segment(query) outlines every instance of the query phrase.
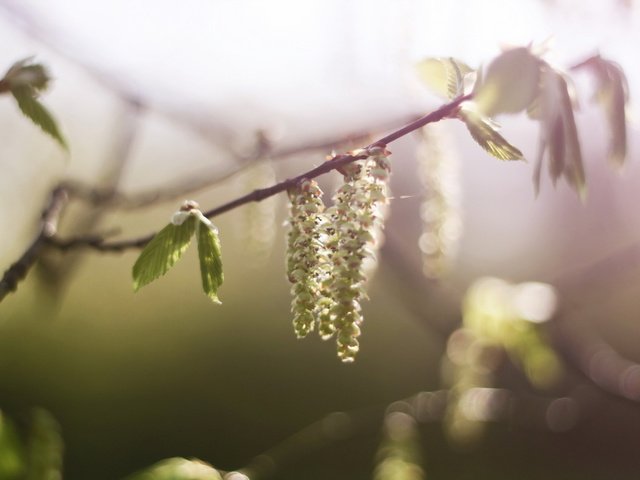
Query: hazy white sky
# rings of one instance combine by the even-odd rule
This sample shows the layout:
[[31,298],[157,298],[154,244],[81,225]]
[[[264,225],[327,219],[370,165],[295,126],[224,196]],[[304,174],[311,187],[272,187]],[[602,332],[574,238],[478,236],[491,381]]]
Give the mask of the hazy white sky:
[[[131,90],[161,112],[170,112],[209,128],[211,138],[235,145],[252,142],[256,129],[265,128],[278,134],[284,144],[328,138],[341,132],[370,127],[432,108],[438,101],[417,83],[412,70],[414,62],[424,56],[456,56],[475,66],[494,57],[502,45],[541,42],[553,35],[557,47],[550,56],[560,62],[578,60],[599,50],[623,65],[633,86],[639,82],[635,48],[640,42],[638,11],[622,12],[615,8],[619,2],[600,0],[462,0],[446,2],[439,0],[181,0],[121,0],[80,2],[75,0],[0,0],[0,40],[7,47],[0,50],[0,63],[9,66],[14,60],[34,54],[51,68],[57,81],[45,99],[61,120],[73,144],[71,161],[51,160],[56,151],[3,100],[0,125],[7,134],[0,189],[37,212],[49,185],[68,173],[90,180],[103,164],[113,130],[118,124],[118,102],[86,76],[86,68],[76,68],[77,61],[120,87]],[[134,158],[128,168],[122,185],[132,190],[173,181],[181,172],[211,164],[226,169],[229,159],[207,142],[152,114],[147,117]],[[529,171],[523,174],[493,163],[470,162],[464,167],[473,181],[464,186],[470,197],[483,191],[505,196],[505,192],[476,180],[484,175],[494,182],[495,168],[510,181],[508,194],[530,199]],[[509,132],[527,154],[534,151],[526,144],[531,134],[518,136],[517,127]],[[18,231],[26,235],[33,224],[31,217],[20,220]],[[14,239],[3,239],[0,244],[13,258]],[[0,217],[0,229],[6,232],[9,217]],[[30,162],[17,164],[15,159],[26,157]]]

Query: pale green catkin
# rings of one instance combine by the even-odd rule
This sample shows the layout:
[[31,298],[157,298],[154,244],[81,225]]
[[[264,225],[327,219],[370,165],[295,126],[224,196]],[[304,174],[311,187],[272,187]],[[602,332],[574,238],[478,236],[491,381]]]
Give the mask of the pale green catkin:
[[352,362],[359,349],[360,324],[362,323],[361,302],[366,296],[365,284],[367,277],[364,270],[364,261],[368,258],[376,258],[373,250],[375,237],[374,232],[382,227],[382,216],[379,207],[387,202],[386,183],[388,179],[390,168],[386,149],[374,148],[369,151],[370,155],[367,159],[352,163],[343,169],[344,183],[336,193],[330,215],[330,221],[333,226],[333,235],[327,239],[327,246],[331,253],[333,273],[325,290],[329,292],[333,303],[330,312],[333,328],[337,333],[336,337],[338,356],[343,362]]
[[[332,206],[325,211],[322,199],[322,192],[314,180],[305,180],[289,191],[290,207],[287,259],[287,276],[292,285],[292,307],[294,331],[299,338],[306,336],[317,325],[319,335],[325,340],[336,334],[338,357],[345,362],[352,362],[359,348],[360,325],[362,321],[361,303],[366,297],[366,283],[368,275],[376,266],[375,246],[380,237],[383,224],[382,208],[387,202],[387,184],[390,168],[387,151],[379,146],[368,150],[369,157],[342,167],[344,182],[334,196]],[[352,152],[360,155],[364,151]]]
[[320,237],[320,230],[325,220],[322,214],[324,210],[324,205],[321,200],[322,192],[314,180],[305,180],[297,187],[289,191],[289,198],[291,203],[289,220],[290,228],[288,236],[287,261],[287,274],[289,281],[293,284],[291,290],[293,297],[291,309],[294,316],[293,320],[294,330],[299,339],[304,337],[314,329],[317,306],[320,300],[320,267],[325,249]]

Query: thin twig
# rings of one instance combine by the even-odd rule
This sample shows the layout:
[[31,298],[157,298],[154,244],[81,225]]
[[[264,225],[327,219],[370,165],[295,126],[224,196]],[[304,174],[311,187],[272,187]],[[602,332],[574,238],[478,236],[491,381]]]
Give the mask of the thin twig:
[[0,301],[6,297],[10,292],[15,291],[19,282],[24,278],[37,259],[42,248],[45,244],[47,240],[55,236],[57,229],[57,224],[61,213],[68,199],[67,191],[63,188],[59,187],[54,189],[46,206],[42,214],[39,230],[37,235],[30,245],[18,260],[11,265],[5,272],[0,282]]
[[[367,158],[367,153],[354,155],[350,154],[340,154],[312,169],[293,178],[285,180],[266,188],[258,189],[203,213],[208,218],[212,218],[252,202],[258,202],[285,191],[295,186],[304,179],[312,179],[360,159]],[[127,249],[144,247],[157,233],[153,233],[132,239],[109,242],[103,241],[95,236],[87,237],[77,237],[65,240],[54,238],[47,239],[51,246],[64,250],[80,247],[85,247],[104,252],[120,252]],[[365,151],[378,146],[383,147],[426,125],[454,116],[463,101],[471,100],[472,94],[459,97],[428,114],[385,136],[365,147]]]
[[[338,150],[344,147],[361,143],[372,137],[372,131],[381,131],[388,130],[390,125],[399,123],[399,119],[393,122],[388,121],[381,125],[364,130],[352,132],[337,138],[331,138],[312,143],[303,143],[279,148],[274,146],[264,132],[258,131],[255,151],[247,155],[235,154],[235,165],[223,172],[212,172],[208,170],[203,170],[199,172],[191,172],[187,178],[174,182],[171,186],[128,195],[117,193],[112,195],[106,200],[107,195],[113,192],[105,192],[90,185],[75,181],[68,181],[63,184],[69,189],[70,197],[79,199],[101,208],[118,209],[123,208],[128,210],[137,209],[163,202],[174,200],[214,186],[223,182],[238,174],[254,163],[267,158],[271,161],[281,161],[296,155],[314,152]],[[417,115],[404,116],[404,121],[409,122],[417,119]]]
[[[143,247],[155,236],[156,232],[136,238],[118,241],[107,242],[103,236],[90,235],[78,236],[67,239],[59,239],[56,235],[57,220],[63,207],[69,196],[69,187],[73,191],[74,185],[59,185],[52,193],[51,199],[44,212],[40,231],[30,246],[15,263],[10,266],[0,281],[0,301],[9,293],[14,291],[38,258],[41,249],[45,244],[63,252],[82,247],[104,252],[119,252],[129,249],[138,249]],[[258,189],[224,204],[204,212],[205,217],[211,218],[222,214],[248,203],[261,201],[291,188],[303,180],[317,177],[355,161],[367,157],[367,151],[375,147],[384,147],[390,143],[426,125],[455,115],[461,103],[472,98],[470,94],[455,99],[449,103],[368,145],[364,150],[365,153],[337,155],[309,171],[266,188]],[[110,188],[106,195],[94,200],[108,200],[108,195],[113,195],[114,190]],[[78,190],[72,192],[77,194]]]

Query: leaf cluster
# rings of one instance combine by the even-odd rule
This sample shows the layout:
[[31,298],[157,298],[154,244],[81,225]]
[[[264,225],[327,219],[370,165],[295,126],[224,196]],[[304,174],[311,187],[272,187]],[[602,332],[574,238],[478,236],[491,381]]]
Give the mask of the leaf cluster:
[[[586,191],[586,180],[579,136],[574,113],[577,107],[570,77],[563,71],[549,63],[530,47],[519,47],[506,50],[489,64],[484,75],[481,70],[475,71],[461,61],[451,58],[427,58],[417,65],[418,75],[435,93],[450,100],[462,94],[471,94],[474,99],[462,103],[455,116],[465,124],[474,140],[491,155],[502,160],[519,160],[524,158],[521,152],[498,133],[499,126],[493,119],[496,115],[517,113],[526,111],[530,118],[540,123],[540,146],[533,177],[536,193],[539,189],[543,162],[547,158],[549,175],[553,183],[561,176],[584,198]],[[628,102],[628,85],[622,69],[616,64],[597,55],[583,62],[573,69],[583,68],[593,73],[597,80],[598,86],[594,98],[602,105],[609,127],[610,139],[609,158],[614,165],[622,165],[626,157],[627,145],[625,107]]]
[[204,293],[215,303],[221,303],[217,295],[218,289],[222,285],[224,278],[222,266],[220,242],[217,228],[199,211],[197,203],[190,201],[186,201],[179,211],[175,213],[171,222],[153,237],[143,250],[134,265],[132,270],[134,291],[137,290],[166,274],[181,257],[188,247],[195,233],[197,240],[202,286]]

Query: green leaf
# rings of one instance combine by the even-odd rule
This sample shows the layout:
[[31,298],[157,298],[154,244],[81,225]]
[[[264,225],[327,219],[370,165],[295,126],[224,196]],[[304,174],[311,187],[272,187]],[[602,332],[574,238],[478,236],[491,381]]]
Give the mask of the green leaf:
[[190,460],[183,458],[170,458],[157,463],[149,468],[128,477],[127,480],[222,480],[222,477],[217,470],[205,463],[198,460]]
[[34,89],[26,85],[11,88],[12,94],[16,100],[21,111],[27,117],[35,124],[59,143],[62,148],[68,151],[68,146],[64,138],[61,133],[55,120],[46,108],[36,99]]
[[539,58],[532,54],[528,48],[521,47],[505,51],[489,65],[483,82],[478,89],[475,97],[479,112],[490,117],[502,113],[517,113],[529,107],[538,95],[542,62]]
[[463,106],[458,113],[458,118],[464,122],[472,137],[483,149],[496,158],[503,160],[522,160],[523,158],[521,151],[512,145],[497,132],[497,126],[494,122],[467,106]]
[[13,64],[6,73],[4,77],[0,80],[0,93],[6,92],[18,87],[23,86],[31,87],[38,92],[46,89],[50,81],[50,77],[45,67],[42,64],[32,63],[33,57],[28,57]]
[[198,250],[203,291],[210,299],[216,303],[221,303],[217,295],[218,288],[222,285],[224,278],[222,266],[220,242],[218,236],[216,228],[205,218],[208,222],[200,221],[197,228]]
[[133,267],[133,285],[135,291],[164,275],[180,258],[189,245],[196,228],[196,217],[190,216],[179,225],[171,223],[162,229],[147,245],[141,253]]
[[453,58],[428,58],[416,64],[416,69],[419,77],[423,82],[437,94],[446,99],[452,99],[462,94],[465,75],[473,71],[469,66]]

